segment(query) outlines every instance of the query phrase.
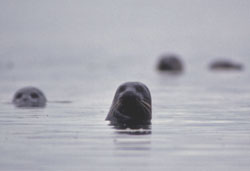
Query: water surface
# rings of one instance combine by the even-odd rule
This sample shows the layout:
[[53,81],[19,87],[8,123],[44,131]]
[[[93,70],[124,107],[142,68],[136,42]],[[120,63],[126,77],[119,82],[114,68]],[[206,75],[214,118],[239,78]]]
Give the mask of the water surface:
[[[248,67],[250,66],[249,53],[250,36],[249,11],[250,3],[246,1],[215,1],[203,2],[194,0],[186,2],[180,1],[104,1],[51,1],[35,2],[28,1],[1,1],[0,6],[0,51],[0,170],[33,170],[170,170],[250,170],[250,73]],[[150,130],[117,130],[104,121],[112,101],[116,88],[125,81],[141,81],[148,86],[152,93],[153,118]],[[43,90],[49,101],[45,109],[17,109],[10,103],[16,90],[27,85],[36,86]],[[167,51],[179,53],[185,64],[185,72],[179,75],[163,74],[154,70],[159,55]],[[208,70],[208,64],[218,57],[227,57],[243,63],[245,67],[242,72],[213,72]]]

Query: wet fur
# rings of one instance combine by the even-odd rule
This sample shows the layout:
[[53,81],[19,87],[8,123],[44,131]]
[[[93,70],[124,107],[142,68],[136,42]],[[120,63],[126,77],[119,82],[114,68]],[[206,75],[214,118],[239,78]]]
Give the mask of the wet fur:
[[[128,82],[119,86],[116,92],[109,112],[106,118],[106,120],[112,121],[111,122],[111,124],[150,124],[151,122],[152,113],[151,104],[151,97],[149,89],[142,83],[138,82]],[[131,97],[130,97],[126,99],[125,97],[128,93],[129,92]]]

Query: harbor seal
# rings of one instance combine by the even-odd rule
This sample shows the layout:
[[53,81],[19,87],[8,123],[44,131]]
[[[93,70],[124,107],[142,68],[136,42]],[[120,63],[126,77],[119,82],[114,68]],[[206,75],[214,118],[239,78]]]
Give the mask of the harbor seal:
[[106,118],[106,120],[110,120],[112,125],[142,125],[151,124],[152,113],[151,102],[151,95],[149,90],[145,84],[138,82],[128,82],[121,84],[116,91],[110,110]]
[[15,94],[12,101],[15,106],[18,107],[45,107],[47,101],[45,96],[42,91],[37,88],[33,87],[26,87],[19,89]]
[[166,54],[161,56],[157,66],[157,69],[161,71],[170,71],[179,72],[183,70],[183,65],[181,61],[177,55],[173,54]]
[[243,66],[241,64],[233,62],[229,60],[221,60],[223,59],[215,61],[212,64],[211,62],[210,69],[215,70],[242,70],[243,68]]

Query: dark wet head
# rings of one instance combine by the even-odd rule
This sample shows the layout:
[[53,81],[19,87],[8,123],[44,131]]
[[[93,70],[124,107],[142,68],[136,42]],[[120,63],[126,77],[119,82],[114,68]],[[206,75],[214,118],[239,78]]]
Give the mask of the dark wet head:
[[39,89],[32,87],[24,87],[26,88],[19,89],[15,94],[13,100],[13,104],[17,107],[45,107],[46,103],[46,99],[44,95]]
[[243,66],[241,64],[237,63],[227,60],[218,60],[214,62],[210,65],[210,69],[217,70],[242,70],[243,68]]
[[183,69],[183,65],[181,61],[177,55],[172,54],[169,54],[161,56],[160,61],[159,59],[158,67],[157,65],[158,70],[163,71],[182,71]]
[[149,89],[143,83],[137,82],[128,82],[119,86],[115,94],[111,108],[109,113],[106,119],[107,120],[124,123],[150,123],[151,117],[151,97]]

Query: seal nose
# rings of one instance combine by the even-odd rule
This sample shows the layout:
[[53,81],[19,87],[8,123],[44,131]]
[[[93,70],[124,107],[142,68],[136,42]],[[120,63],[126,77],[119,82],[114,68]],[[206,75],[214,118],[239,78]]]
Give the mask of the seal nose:
[[135,93],[136,92],[130,91],[126,91],[122,94],[121,99],[127,101],[136,100],[136,96],[137,97]]
[[22,100],[25,102],[29,101],[28,100],[27,96],[26,98],[25,96]]

